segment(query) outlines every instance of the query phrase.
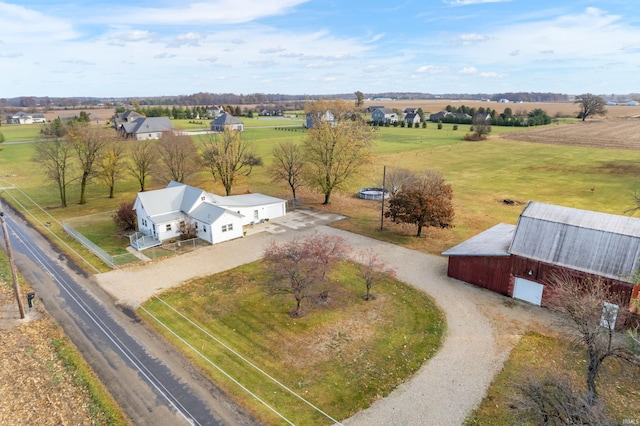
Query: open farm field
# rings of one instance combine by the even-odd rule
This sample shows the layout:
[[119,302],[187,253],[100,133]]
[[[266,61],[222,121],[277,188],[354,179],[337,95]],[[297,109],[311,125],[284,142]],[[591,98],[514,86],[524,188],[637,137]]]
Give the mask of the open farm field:
[[[438,253],[500,222],[515,224],[524,204],[531,200],[622,215],[633,206],[633,194],[640,189],[637,179],[640,168],[640,150],[618,149],[615,145],[601,143],[597,132],[588,129],[600,126],[604,134],[635,140],[640,132],[634,133],[633,120],[603,120],[572,124],[552,125],[540,128],[508,128],[494,126],[491,139],[483,142],[465,142],[463,137],[470,129],[464,124],[456,130],[448,123],[440,130],[431,122],[426,129],[381,127],[374,159],[361,174],[353,178],[341,193],[333,193],[330,206],[321,206],[322,196],[303,189],[299,193],[306,205],[347,215],[349,219],[336,223],[338,227],[426,252]],[[395,225],[385,220],[384,230],[380,232],[380,203],[356,198],[358,188],[381,185],[384,165],[390,173],[395,167],[416,170],[431,169],[440,172],[453,187],[456,216],[453,229],[428,229],[425,238],[414,238],[415,227]],[[57,188],[44,177],[44,171],[32,162],[35,144],[5,144],[0,154],[0,174],[4,187],[15,184],[57,220],[67,219],[115,210],[122,200],[134,200],[139,186],[126,173],[116,187],[115,199],[108,199],[108,189],[98,180],[93,181],[88,190],[88,204],[78,205],[78,185],[75,180],[68,187],[69,207],[60,209]],[[234,182],[233,193],[258,192],[281,198],[290,198],[290,192],[286,185],[272,183],[267,169],[272,164],[271,151],[278,144],[285,141],[301,143],[307,132],[257,126],[247,128],[242,136],[252,143],[257,155],[262,157],[266,167],[255,167],[249,177],[240,177]],[[214,181],[208,171],[200,171],[189,179],[187,183],[217,194],[223,193],[222,185]],[[538,143],[526,143],[516,140],[538,132],[568,132],[566,139],[557,136],[556,140],[576,139],[580,144],[553,144],[553,136],[537,138]],[[147,189],[164,188],[163,182],[151,178]],[[497,136],[505,132],[509,133],[508,140]],[[504,204],[505,199],[514,201],[513,205]],[[52,221],[50,217],[43,217],[43,222]],[[196,144],[201,140],[195,135]]]
[[640,118],[632,119],[591,120],[574,122],[561,125],[554,125],[531,129],[526,132],[504,133],[499,136],[504,139],[538,143],[614,149],[631,149],[636,150],[640,149]]

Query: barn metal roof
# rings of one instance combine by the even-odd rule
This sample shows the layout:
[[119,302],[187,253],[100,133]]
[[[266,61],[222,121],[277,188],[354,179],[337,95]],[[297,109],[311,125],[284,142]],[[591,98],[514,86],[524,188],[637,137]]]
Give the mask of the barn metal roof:
[[445,256],[509,256],[508,249],[513,237],[516,226],[507,224],[501,223],[461,243],[442,253]]
[[640,257],[640,219],[535,202],[529,202],[521,214],[508,252],[512,254],[631,283]]

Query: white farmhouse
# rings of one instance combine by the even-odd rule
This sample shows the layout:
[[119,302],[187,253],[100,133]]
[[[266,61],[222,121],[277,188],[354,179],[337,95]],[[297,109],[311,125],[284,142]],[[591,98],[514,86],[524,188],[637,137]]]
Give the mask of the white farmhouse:
[[138,232],[130,238],[132,246],[139,250],[161,244],[165,240],[179,238],[181,226],[191,224],[195,226],[198,237],[212,244],[223,242],[243,236],[243,226],[270,220],[286,214],[286,201],[260,194],[248,194],[225,197],[212,194],[200,189],[176,182],[170,182],[167,188],[139,193],[133,207],[137,214]]

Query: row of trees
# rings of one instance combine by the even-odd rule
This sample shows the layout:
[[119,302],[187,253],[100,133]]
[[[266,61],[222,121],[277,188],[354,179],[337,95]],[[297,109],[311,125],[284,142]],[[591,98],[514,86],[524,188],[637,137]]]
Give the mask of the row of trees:
[[159,140],[121,140],[112,130],[77,124],[64,126],[64,135],[56,137],[50,142],[37,144],[34,160],[44,167],[48,177],[57,184],[62,207],[67,207],[67,187],[72,183],[78,182],[80,186],[80,204],[86,204],[86,187],[97,178],[108,187],[110,199],[114,197],[116,184],[127,176],[134,178],[138,183],[141,191],[145,190],[148,182],[151,177],[164,184],[170,181],[184,182],[192,175],[202,170],[209,170],[215,180],[220,180],[229,196],[236,177],[250,174],[252,167],[262,165],[262,160],[253,153],[248,142],[240,138],[239,132],[227,132],[217,135],[206,135],[202,140],[199,148],[190,136],[168,132]]
[[332,191],[344,189],[349,179],[360,171],[363,166],[370,163],[378,132],[358,116],[352,105],[344,101],[336,100],[328,101],[323,100],[308,103],[305,111],[317,117],[323,116],[328,110],[335,118],[335,122],[318,118],[307,132],[307,136],[301,146],[289,142],[281,143],[273,149],[273,164],[269,170],[274,183],[285,183],[290,187],[294,200],[296,196],[296,191],[303,186],[323,194],[325,204],[329,204]]

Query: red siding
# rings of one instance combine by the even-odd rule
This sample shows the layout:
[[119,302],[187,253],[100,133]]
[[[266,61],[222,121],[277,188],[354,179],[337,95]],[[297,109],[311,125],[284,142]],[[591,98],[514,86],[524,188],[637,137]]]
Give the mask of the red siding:
[[[521,257],[512,255],[511,270],[511,274],[516,277],[520,277],[526,279],[545,285],[542,297],[542,305],[544,305],[552,293],[545,288],[549,284],[549,280],[552,275],[562,272],[567,273],[573,276],[579,278],[587,277],[589,274],[582,272]],[[625,300],[629,301],[631,297],[633,286],[618,280],[603,278],[604,281],[613,287],[614,291],[622,294]],[[509,295],[513,295],[512,291]]]
[[495,256],[491,257],[483,256],[450,256],[448,263],[448,276],[506,295],[510,295],[509,290],[509,278],[511,267],[510,257],[504,256]]

